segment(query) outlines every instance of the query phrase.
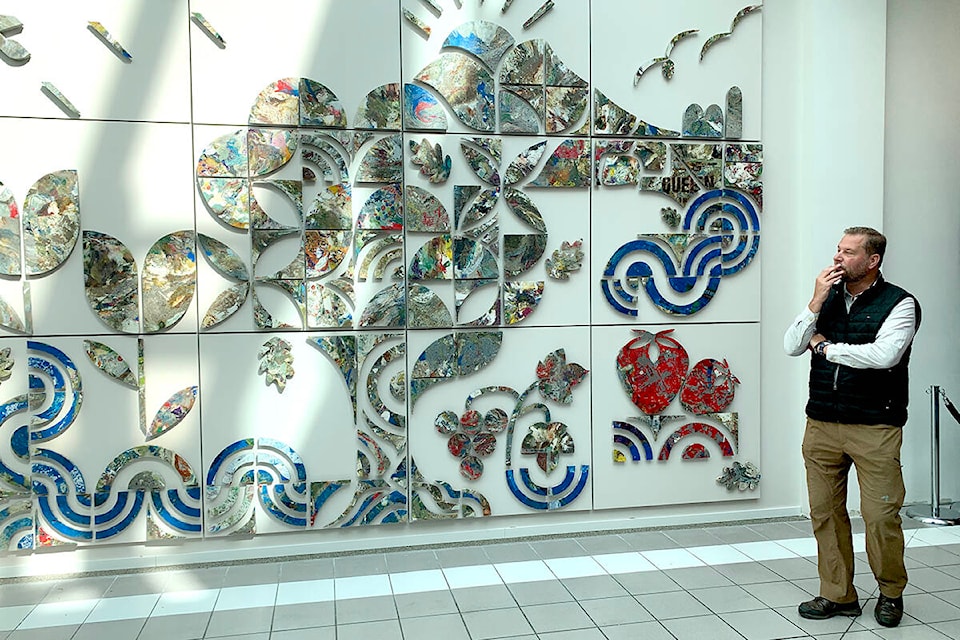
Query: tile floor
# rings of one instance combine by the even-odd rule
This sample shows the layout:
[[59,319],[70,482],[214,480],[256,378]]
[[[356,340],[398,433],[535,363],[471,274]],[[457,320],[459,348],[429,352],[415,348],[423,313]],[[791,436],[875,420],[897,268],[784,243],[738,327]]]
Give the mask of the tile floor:
[[960,528],[921,527],[905,519],[910,584],[904,596],[906,615],[899,629],[880,628],[872,616],[877,590],[864,558],[862,533],[856,533],[858,584],[865,613],[857,619],[805,620],[798,617],[795,606],[818,592],[814,544],[807,521],[799,519],[694,528],[649,530],[363,554],[139,573],[121,573],[60,580],[0,581],[0,640],[173,640],[207,638],[239,640],[404,640],[571,639],[641,640],[819,638],[939,640],[960,637]]

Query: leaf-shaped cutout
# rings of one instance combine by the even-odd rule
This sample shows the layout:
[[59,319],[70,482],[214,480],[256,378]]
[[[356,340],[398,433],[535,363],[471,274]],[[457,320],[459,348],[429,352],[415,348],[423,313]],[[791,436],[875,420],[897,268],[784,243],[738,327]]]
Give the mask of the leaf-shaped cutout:
[[546,140],[533,145],[517,156],[511,163],[506,170],[505,175],[505,185],[513,185],[529,175],[539,162],[543,155],[546,145]]
[[411,161],[420,168],[420,173],[431,183],[444,183],[449,177],[452,166],[452,161],[449,155],[444,156],[442,148],[440,144],[431,145],[428,139],[424,138],[421,143],[410,140],[410,149],[412,154]]
[[107,345],[93,340],[84,340],[84,350],[91,363],[110,377],[131,388],[138,389],[138,382],[136,376],[121,355]]
[[142,279],[144,332],[156,332],[176,324],[187,311],[196,290],[196,261],[193,231],[180,231],[166,235],[155,242],[145,257]]
[[216,239],[198,232],[198,242],[205,258],[216,271],[226,277],[241,281],[249,281],[249,274],[246,266],[238,254],[226,244]]
[[204,329],[209,329],[218,324],[224,321],[235,313],[244,303],[247,297],[249,290],[249,283],[245,282],[241,282],[232,285],[232,286],[220,293],[208,309],[202,321],[201,326]]
[[12,192],[0,182],[0,275],[17,276],[21,274],[21,218],[15,198]]
[[169,431],[179,424],[193,408],[198,391],[198,386],[189,386],[177,392],[166,401],[157,412],[146,434],[146,442],[152,440]]
[[468,163],[475,174],[482,181],[495,187],[500,186],[500,176],[496,166],[492,163],[488,157],[475,148],[461,142],[461,150]]
[[482,220],[493,210],[499,200],[500,192],[498,188],[488,188],[483,190],[466,211],[460,223],[460,228],[463,229]]
[[26,331],[24,324],[14,309],[0,296],[0,325],[11,330],[21,333],[25,333]]
[[62,170],[50,173],[37,180],[27,193],[23,207],[23,230],[24,260],[26,272],[31,275],[41,275],[56,269],[69,257],[80,235],[79,185],[77,170]]
[[130,333],[139,333],[139,293],[136,263],[131,253],[123,243],[109,235],[94,231],[83,231],[83,253],[85,294],[91,307],[101,320],[114,330]]
[[442,336],[425,348],[414,364],[411,374],[413,378],[453,378],[457,376],[457,356],[455,335],[450,333]]
[[505,234],[503,238],[503,267],[504,275],[508,277],[516,277],[529,270],[539,261],[545,251],[547,242],[547,234]]
[[547,230],[546,225],[538,209],[531,199],[525,193],[513,188],[507,187],[504,192],[504,198],[508,206],[513,213],[524,222],[536,230],[545,233]]

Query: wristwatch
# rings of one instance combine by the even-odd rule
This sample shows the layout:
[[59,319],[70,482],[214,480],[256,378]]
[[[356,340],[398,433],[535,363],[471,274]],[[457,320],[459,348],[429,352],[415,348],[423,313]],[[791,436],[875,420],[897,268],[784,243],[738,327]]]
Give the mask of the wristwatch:
[[821,342],[817,343],[813,349],[813,352],[817,355],[825,357],[825,350],[827,346],[833,343],[828,340],[822,340]]

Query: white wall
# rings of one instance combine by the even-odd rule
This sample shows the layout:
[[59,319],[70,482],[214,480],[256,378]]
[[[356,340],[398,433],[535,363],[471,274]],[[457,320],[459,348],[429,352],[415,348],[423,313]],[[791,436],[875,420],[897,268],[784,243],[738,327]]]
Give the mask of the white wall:
[[[960,56],[960,4],[952,0],[888,0],[884,199],[884,229],[890,241],[885,270],[899,283],[917,296],[923,308],[923,324],[916,340],[911,369],[911,412],[904,439],[903,456],[909,501],[930,503],[930,399],[925,390],[938,384],[954,402],[960,402],[960,367],[956,355],[960,339],[960,297],[957,286],[960,281],[960,253],[956,250],[960,232],[960,137],[956,124],[960,94],[960,67],[955,63]],[[960,449],[960,427],[945,410],[941,410],[941,497],[960,500],[960,471],[953,460]]]

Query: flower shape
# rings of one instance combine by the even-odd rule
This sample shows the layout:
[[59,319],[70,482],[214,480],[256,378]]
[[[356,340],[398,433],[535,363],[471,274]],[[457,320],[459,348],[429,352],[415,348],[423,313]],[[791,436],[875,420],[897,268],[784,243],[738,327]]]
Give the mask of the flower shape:
[[544,398],[551,399],[564,404],[570,404],[572,400],[572,388],[581,382],[588,371],[577,363],[566,364],[565,350],[561,348],[547,355],[545,359],[538,363],[536,374],[539,380],[538,387]]
[[445,411],[439,414],[435,420],[435,427],[440,434],[449,436],[447,446],[450,453],[461,460],[460,473],[469,480],[478,480],[484,471],[481,457],[486,457],[493,453],[496,447],[496,434],[504,430],[508,421],[508,415],[501,409],[495,408],[483,415],[475,410],[468,410],[459,418],[453,411]]
[[531,426],[527,434],[522,441],[521,450],[522,454],[536,454],[538,466],[545,472],[549,473],[555,469],[560,455],[574,452],[574,443],[573,438],[567,431],[567,426],[560,422],[545,423],[541,422]]

